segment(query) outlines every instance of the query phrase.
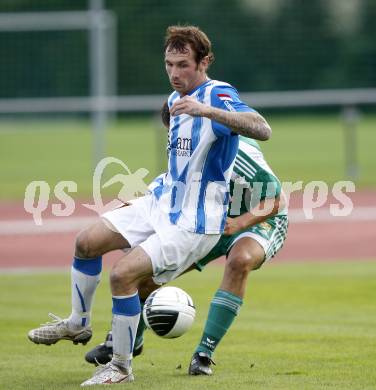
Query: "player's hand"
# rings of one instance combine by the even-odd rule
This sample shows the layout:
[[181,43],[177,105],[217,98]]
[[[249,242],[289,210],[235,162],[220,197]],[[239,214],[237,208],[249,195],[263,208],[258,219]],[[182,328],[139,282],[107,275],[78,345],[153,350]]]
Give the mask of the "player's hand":
[[194,116],[205,116],[205,115],[210,107],[202,103],[198,102],[195,98],[188,96],[184,96],[184,97],[175,102],[170,109],[170,114],[173,116],[177,116],[183,114]]
[[234,234],[238,232],[244,228],[243,224],[241,222],[238,218],[235,218],[227,217],[225,226],[224,231],[224,235],[228,235],[229,236]]

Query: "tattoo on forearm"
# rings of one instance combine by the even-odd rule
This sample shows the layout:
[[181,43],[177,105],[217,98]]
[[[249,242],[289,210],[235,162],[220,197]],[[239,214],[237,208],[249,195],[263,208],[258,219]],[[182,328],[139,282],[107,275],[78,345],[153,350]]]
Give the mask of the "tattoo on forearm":
[[257,140],[266,140],[270,137],[271,133],[271,129],[265,119],[260,115],[256,113],[244,112],[241,113],[237,112],[230,112],[220,109],[212,108],[210,115],[210,118],[227,126],[237,133],[246,137],[253,138]]

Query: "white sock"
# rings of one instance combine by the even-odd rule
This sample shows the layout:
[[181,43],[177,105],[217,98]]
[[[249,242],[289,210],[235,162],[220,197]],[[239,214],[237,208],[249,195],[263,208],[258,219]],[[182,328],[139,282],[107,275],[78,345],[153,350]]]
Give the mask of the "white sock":
[[[81,328],[90,325],[92,304],[96,288],[100,280],[100,273],[96,275],[89,275],[82,272],[73,266],[71,267],[71,282],[72,304],[72,312],[69,318],[69,324],[74,328]],[[85,261],[91,261],[90,259]]]
[[121,367],[128,369],[131,367],[132,355],[141,310],[138,292],[129,296],[113,296],[113,314],[112,327],[113,349],[113,363]]

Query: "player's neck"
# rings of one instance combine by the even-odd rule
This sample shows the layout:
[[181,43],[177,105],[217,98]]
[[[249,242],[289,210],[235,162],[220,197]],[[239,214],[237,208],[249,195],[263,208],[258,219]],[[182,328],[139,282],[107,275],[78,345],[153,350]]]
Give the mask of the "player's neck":
[[208,76],[206,74],[204,75],[198,79],[196,83],[194,83],[194,84],[189,91],[183,94],[181,94],[181,96],[190,95],[193,93],[203,85],[209,81],[210,80]]

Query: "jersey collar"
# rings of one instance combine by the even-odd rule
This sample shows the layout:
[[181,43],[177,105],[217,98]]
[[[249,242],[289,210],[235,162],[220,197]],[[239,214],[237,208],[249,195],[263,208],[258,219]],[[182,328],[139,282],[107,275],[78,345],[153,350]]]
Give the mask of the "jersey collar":
[[199,89],[206,85],[207,84],[212,81],[212,80],[208,78],[208,79],[189,92],[187,95],[191,96],[193,94]]

